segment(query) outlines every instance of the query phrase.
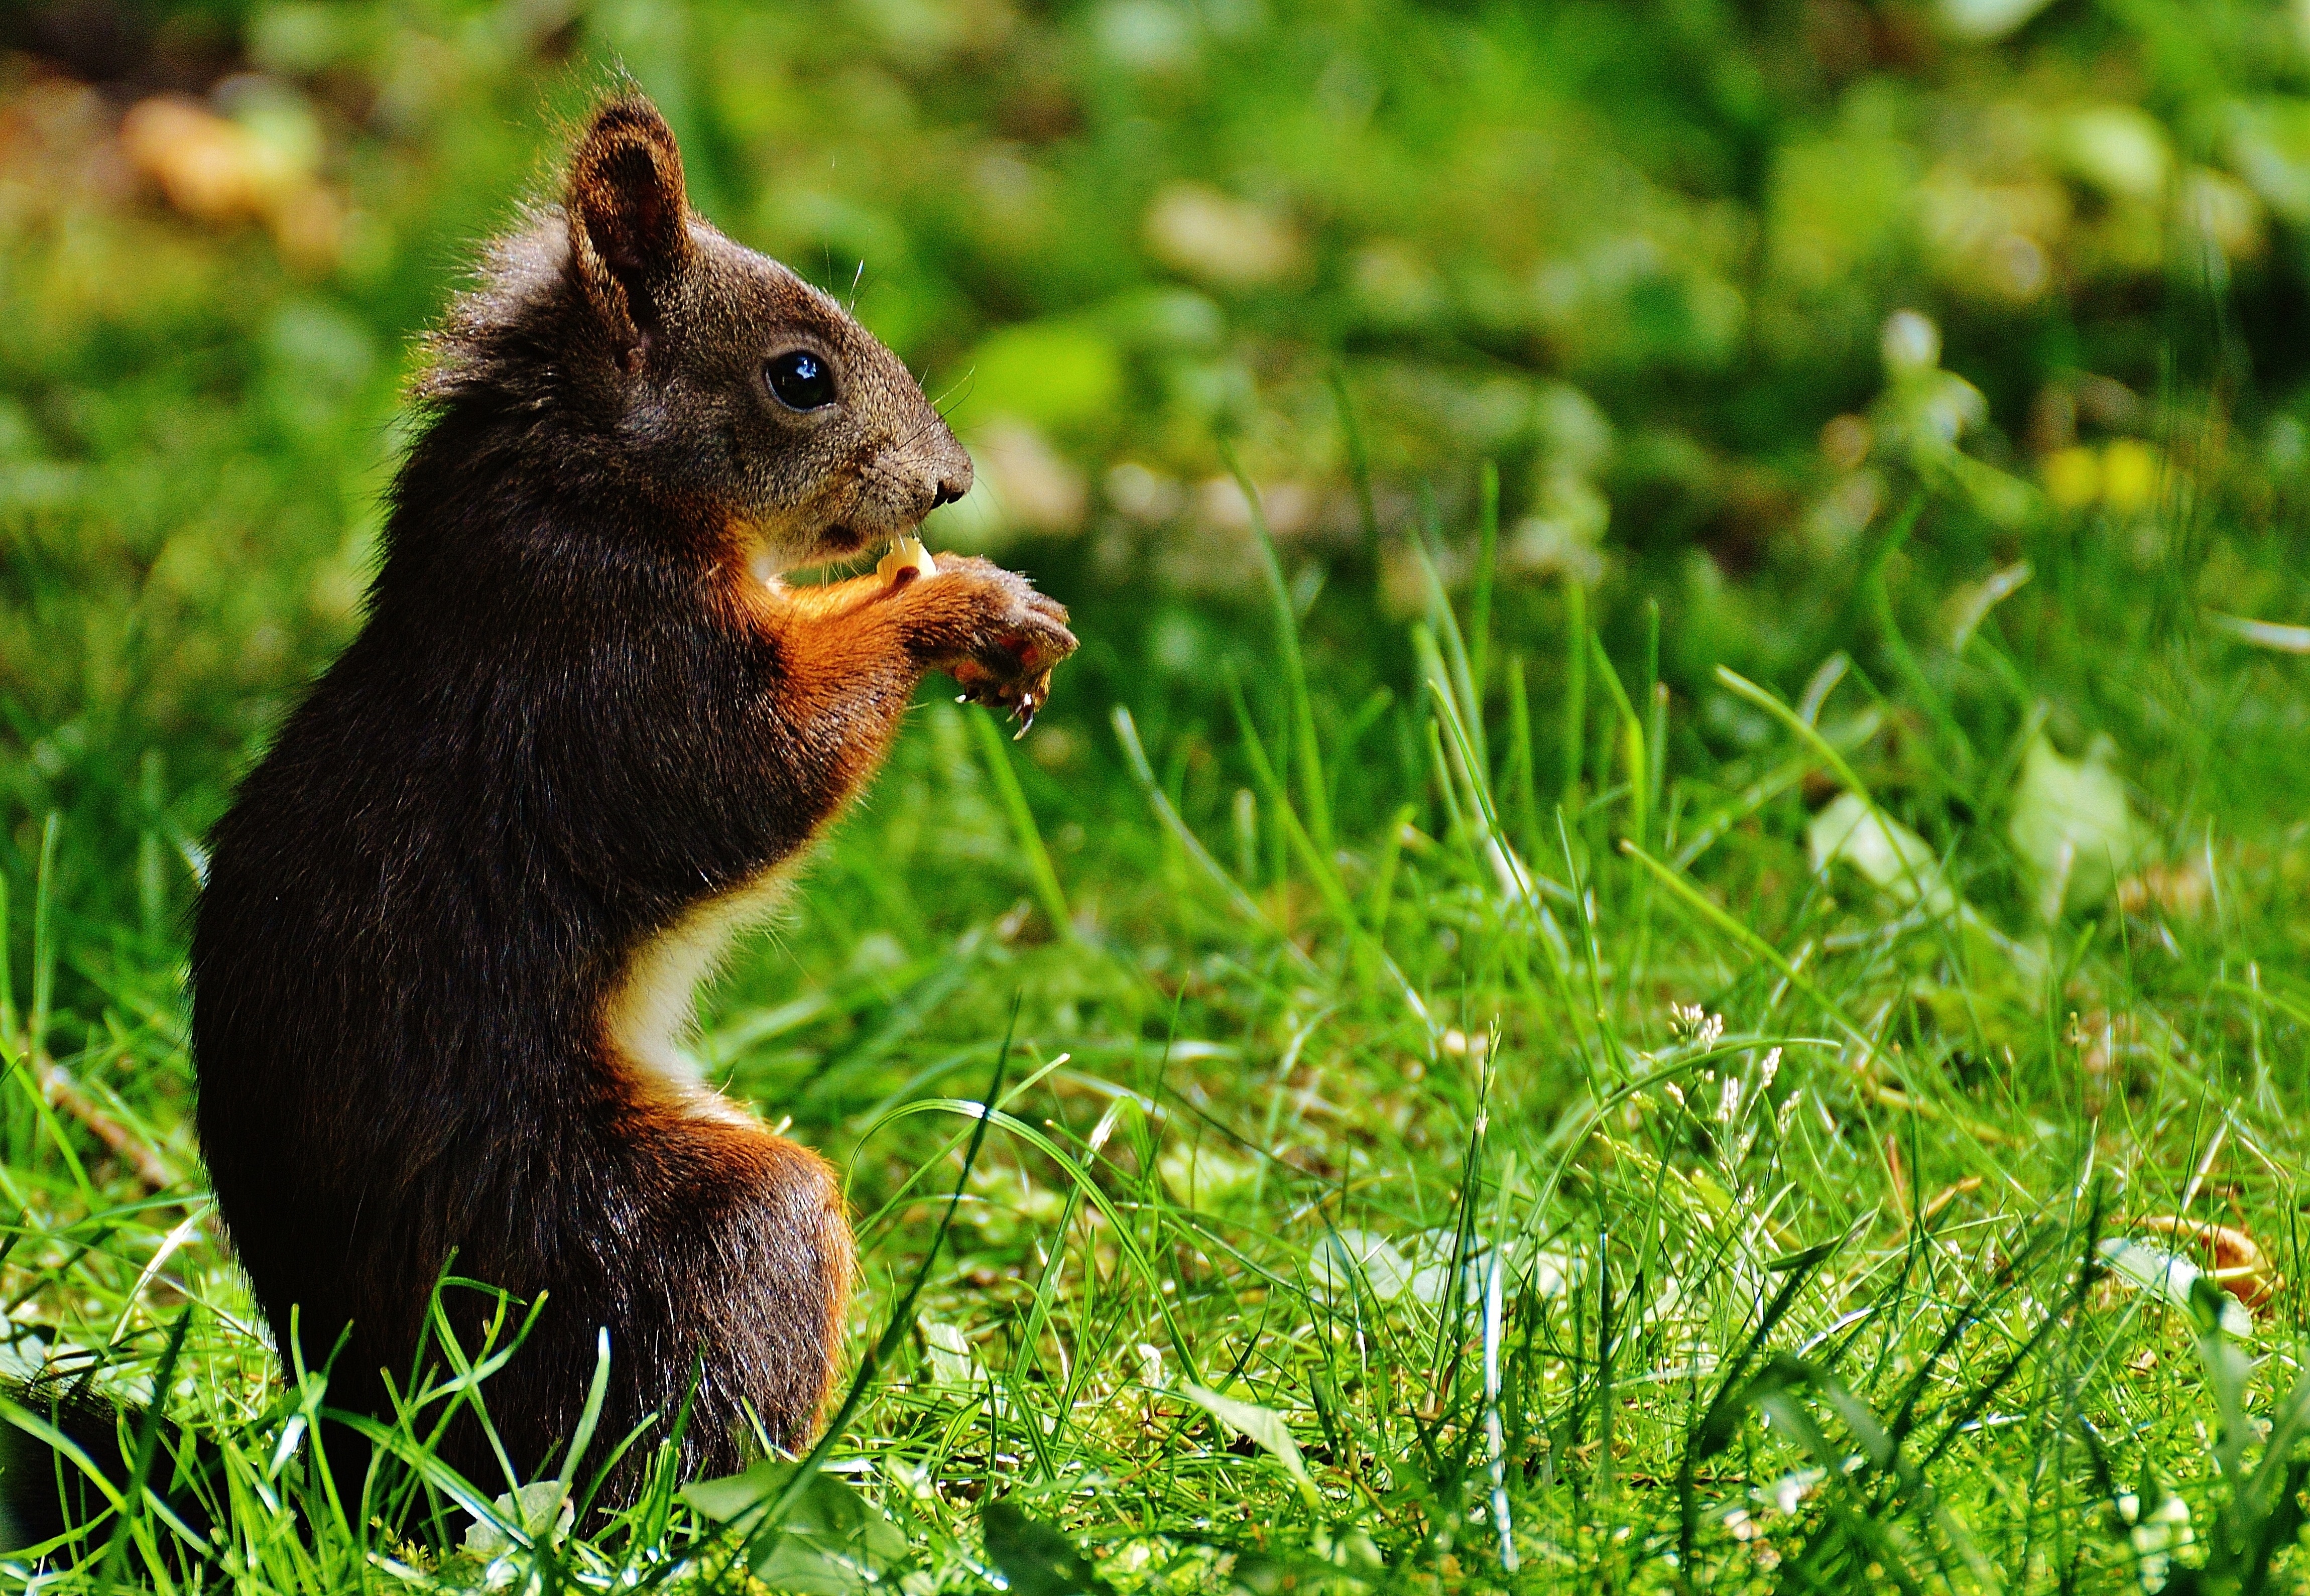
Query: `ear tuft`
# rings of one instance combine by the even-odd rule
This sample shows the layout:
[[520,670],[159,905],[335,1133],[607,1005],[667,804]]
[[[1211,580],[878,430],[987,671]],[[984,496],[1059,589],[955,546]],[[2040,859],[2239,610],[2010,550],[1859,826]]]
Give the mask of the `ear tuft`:
[[572,268],[580,286],[621,345],[621,356],[629,369],[638,369],[656,328],[656,290],[687,263],[692,252],[681,154],[671,129],[649,100],[635,93],[610,100],[597,108],[570,164],[565,207],[569,229]]

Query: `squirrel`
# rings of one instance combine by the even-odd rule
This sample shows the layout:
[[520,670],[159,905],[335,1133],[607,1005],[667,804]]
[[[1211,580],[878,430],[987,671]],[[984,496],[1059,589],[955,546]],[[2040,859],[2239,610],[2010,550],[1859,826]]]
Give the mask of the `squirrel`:
[[[414,391],[421,425],[395,479],[363,626],[286,723],[215,828],[192,940],[189,980],[197,1132],[222,1221],[284,1361],[327,1370],[329,1407],[386,1418],[419,1366],[444,1271],[541,1305],[521,1349],[480,1390],[506,1459],[528,1479],[577,1428],[605,1329],[611,1360],[600,1433],[614,1438],[684,1410],[681,1470],[717,1474],[812,1439],[836,1371],[854,1248],[832,1167],[716,1092],[677,1048],[698,986],[739,929],[765,916],[813,838],[873,776],[924,675],[939,671],[1028,721],[1074,642],[1063,606],[986,559],[950,555],[822,585],[787,586],[780,573],[840,561],[902,535],[972,487],[972,462],[905,366],[829,296],[690,213],[676,139],[649,100],[629,91],[598,104],[575,145],[562,195],[489,248],[479,282],[449,309]],[[441,1460],[477,1481],[502,1472],[481,1426],[462,1420],[443,1439]],[[469,1353],[498,1297],[449,1285],[439,1298]],[[648,1446],[630,1448],[595,1499],[615,1507],[646,1483]]]

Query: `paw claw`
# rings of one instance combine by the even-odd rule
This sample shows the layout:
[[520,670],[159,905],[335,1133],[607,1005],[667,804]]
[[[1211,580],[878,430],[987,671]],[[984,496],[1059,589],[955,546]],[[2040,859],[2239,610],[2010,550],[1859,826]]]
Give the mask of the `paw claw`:
[[1022,690],[1013,709],[1013,716],[1019,725],[1013,738],[1014,742],[1023,738],[1031,728],[1038,710],[1047,699],[1047,672],[1044,677]]
[[1052,670],[1077,649],[1077,639],[1066,627],[1066,607],[1032,589],[1024,579],[968,556],[941,561],[940,577],[954,578],[938,591],[948,605],[968,594],[977,612],[940,639],[935,652],[925,650],[925,663],[949,672],[962,690],[957,701],[979,703],[1009,713],[1022,736],[1047,701]]

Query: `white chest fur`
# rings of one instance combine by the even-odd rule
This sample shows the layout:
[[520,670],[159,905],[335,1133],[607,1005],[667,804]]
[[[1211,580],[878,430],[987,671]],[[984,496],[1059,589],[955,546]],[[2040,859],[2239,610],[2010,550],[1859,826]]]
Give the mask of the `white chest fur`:
[[604,1034],[613,1052],[655,1091],[708,1112],[749,1117],[700,1077],[696,1062],[682,1045],[693,1024],[697,990],[714,973],[739,933],[772,917],[793,877],[792,863],[781,863],[743,884],[696,905],[646,941],[630,958],[613,989],[604,1017]]

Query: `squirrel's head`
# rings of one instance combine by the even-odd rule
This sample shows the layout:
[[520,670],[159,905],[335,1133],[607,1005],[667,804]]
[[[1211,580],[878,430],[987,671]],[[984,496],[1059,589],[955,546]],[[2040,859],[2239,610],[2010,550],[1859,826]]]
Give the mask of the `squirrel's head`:
[[560,208],[499,247],[490,282],[455,309],[438,345],[443,360],[427,386],[439,400],[477,385],[508,392],[525,412],[555,412],[557,442],[594,452],[613,479],[673,490],[725,513],[759,564],[776,569],[838,559],[911,529],[934,507],[962,497],[973,481],[972,462],[904,364],[832,299],[777,262],[733,242],[689,210],[680,152],[669,126],[646,98],[629,93],[598,107],[573,153]]

